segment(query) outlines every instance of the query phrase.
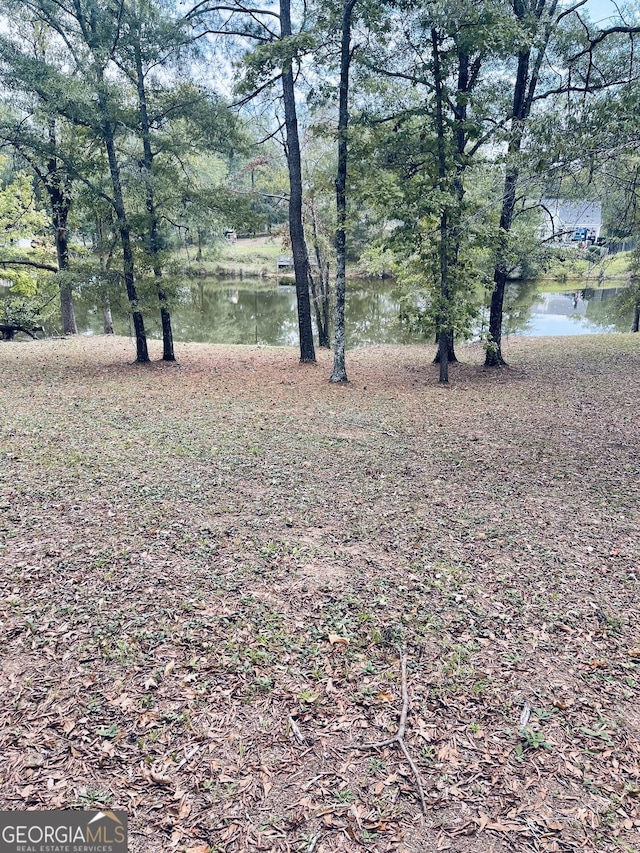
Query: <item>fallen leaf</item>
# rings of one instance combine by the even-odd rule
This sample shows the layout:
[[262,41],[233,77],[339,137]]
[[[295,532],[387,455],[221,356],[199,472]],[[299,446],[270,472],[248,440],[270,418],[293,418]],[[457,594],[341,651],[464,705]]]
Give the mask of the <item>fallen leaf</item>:
[[328,639],[331,645],[335,645],[340,644],[349,645],[350,641],[348,638],[329,632],[328,635]]
[[487,823],[486,828],[494,831],[503,832],[516,832],[529,831],[528,828],[516,823],[506,823],[499,820]]
[[478,824],[479,831],[482,831],[490,822],[490,818],[485,814],[481,813],[476,819],[474,816],[473,820]]
[[191,804],[184,799],[179,803],[178,814],[178,818],[181,819],[187,818],[191,811]]
[[163,773],[153,768],[148,768],[141,765],[141,775],[148,781],[161,785],[171,785],[172,783],[171,779],[163,775]]

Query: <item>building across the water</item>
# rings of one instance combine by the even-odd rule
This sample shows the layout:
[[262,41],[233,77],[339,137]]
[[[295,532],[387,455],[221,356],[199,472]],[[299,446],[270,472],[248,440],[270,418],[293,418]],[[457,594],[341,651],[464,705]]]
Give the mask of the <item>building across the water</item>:
[[580,247],[587,247],[594,244],[598,241],[602,227],[602,211],[600,202],[586,201],[566,200],[555,198],[547,198],[540,201],[540,205],[543,215],[542,238],[546,243]]

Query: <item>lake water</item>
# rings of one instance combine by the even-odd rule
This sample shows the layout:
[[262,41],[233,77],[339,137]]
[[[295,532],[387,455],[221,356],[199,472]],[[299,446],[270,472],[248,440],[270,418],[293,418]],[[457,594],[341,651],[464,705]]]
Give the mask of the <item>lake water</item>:
[[[296,346],[298,341],[295,288],[291,283],[284,284],[233,280],[226,282],[203,279],[189,282],[179,288],[172,312],[174,336],[177,341]],[[504,334],[540,336],[545,335],[574,335],[630,330],[631,314],[617,306],[622,288],[586,288],[578,292],[539,293],[535,282],[510,285],[506,299]],[[421,342],[432,337],[432,332],[418,330],[404,314],[399,290],[391,281],[349,281],[347,288],[347,344],[351,349],[376,343],[399,344]],[[78,329],[85,334],[102,334],[102,313],[91,300],[81,294],[77,302]],[[125,306],[114,305],[113,309],[116,334],[131,333]],[[158,311],[153,308],[144,309],[145,323],[150,337],[161,337]],[[486,322],[486,308],[475,331],[478,336]]]

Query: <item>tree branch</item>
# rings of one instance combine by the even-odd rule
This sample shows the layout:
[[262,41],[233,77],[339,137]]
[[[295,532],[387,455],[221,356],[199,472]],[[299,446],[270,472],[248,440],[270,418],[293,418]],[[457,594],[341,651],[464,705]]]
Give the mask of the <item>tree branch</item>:
[[8,259],[6,260],[0,259],[0,267],[21,266],[27,266],[56,273],[58,272],[58,268],[54,266],[25,259]]
[[397,744],[403,753],[409,764],[415,779],[423,815],[427,815],[427,807],[423,788],[418,770],[408,751],[404,738],[406,729],[406,724],[410,701],[407,682],[407,658],[406,649],[402,649],[400,658],[401,668],[401,685],[403,702],[397,732],[392,738],[379,742],[366,743],[352,747],[358,749],[377,749]]
[[276,77],[271,79],[261,86],[256,89],[239,101],[229,104],[230,108],[235,108],[244,106],[256,97],[262,92],[269,88],[281,79],[282,75],[281,74]]
[[619,33],[632,35],[640,33],[640,26],[628,26],[618,25],[602,31],[596,36],[590,39],[589,46],[571,57],[566,61],[570,64],[591,53],[595,47],[611,35]]
[[214,12],[222,12],[224,11],[254,15],[262,15],[279,19],[279,14],[270,10],[262,9],[251,9],[239,3],[232,5],[209,5],[210,0],[204,0],[196,4],[185,16],[185,20],[189,20],[196,15],[207,14]]
[[569,8],[564,10],[557,16],[556,20],[556,24],[560,22],[564,17],[574,12],[578,9],[586,4],[589,0],[581,0],[573,6]]

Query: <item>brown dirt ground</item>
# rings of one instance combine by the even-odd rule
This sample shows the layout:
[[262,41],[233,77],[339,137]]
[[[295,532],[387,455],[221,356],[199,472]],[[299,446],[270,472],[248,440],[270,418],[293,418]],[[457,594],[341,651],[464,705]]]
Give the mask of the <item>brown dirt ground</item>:
[[[640,662],[637,409],[640,396],[640,335],[514,341],[507,346],[508,370],[484,371],[474,347],[463,349],[449,388],[438,387],[432,347],[374,347],[349,355],[350,384],[329,385],[329,353],[315,366],[299,366],[294,350],[178,344],[179,366],[129,364],[134,349],[128,339],[86,339],[0,344],[0,433],[0,809],[107,808],[129,812],[130,851],[298,851],[308,853],[343,851],[640,851]],[[399,648],[407,645],[409,705],[405,741],[420,776],[428,811],[422,816],[415,777],[398,746],[362,747],[394,736],[402,704]]]

